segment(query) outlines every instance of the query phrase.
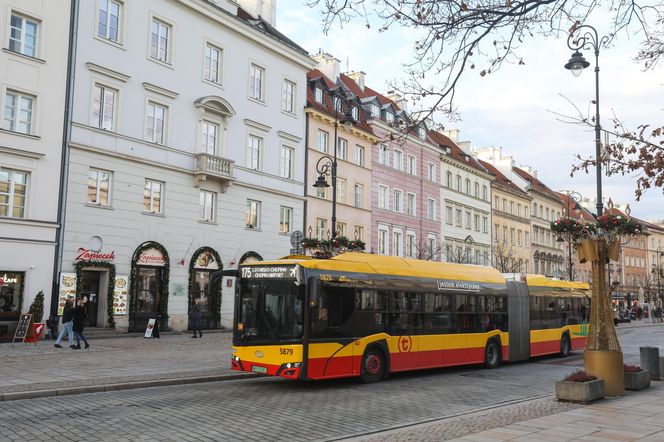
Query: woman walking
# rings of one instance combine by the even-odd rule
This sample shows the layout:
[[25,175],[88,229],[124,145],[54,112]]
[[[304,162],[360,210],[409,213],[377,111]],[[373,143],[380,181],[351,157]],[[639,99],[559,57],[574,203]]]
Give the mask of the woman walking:
[[86,338],[83,333],[85,320],[87,317],[85,305],[88,298],[78,300],[75,308],[73,314],[73,330],[75,337],[76,341],[76,345],[73,349],[81,349],[80,342],[82,339],[85,344],[85,349],[89,348],[89,344]]

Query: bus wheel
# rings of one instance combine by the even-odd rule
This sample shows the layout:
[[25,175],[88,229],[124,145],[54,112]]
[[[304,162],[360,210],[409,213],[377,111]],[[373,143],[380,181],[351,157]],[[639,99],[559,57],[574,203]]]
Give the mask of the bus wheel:
[[563,334],[562,338],[561,339],[561,352],[560,352],[563,357],[567,357],[569,355],[571,348],[571,344],[569,336],[567,334]]
[[490,369],[497,368],[500,364],[500,348],[497,342],[493,339],[487,343],[485,350],[485,366]]
[[381,351],[374,347],[366,350],[362,358],[361,375],[361,380],[366,383],[371,383],[380,381],[384,376],[386,367],[385,364],[385,359]]

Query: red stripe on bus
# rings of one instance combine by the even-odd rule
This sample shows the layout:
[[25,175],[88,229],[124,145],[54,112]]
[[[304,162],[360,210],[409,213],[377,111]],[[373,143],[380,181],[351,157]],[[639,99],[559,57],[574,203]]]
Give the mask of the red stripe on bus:
[[561,349],[561,344],[559,340],[555,340],[553,341],[544,341],[535,343],[531,343],[530,348],[530,352],[531,356],[543,355],[550,354],[559,353]]
[[584,336],[585,337],[576,338],[572,338],[571,343],[572,350],[580,350],[585,348],[587,338]]

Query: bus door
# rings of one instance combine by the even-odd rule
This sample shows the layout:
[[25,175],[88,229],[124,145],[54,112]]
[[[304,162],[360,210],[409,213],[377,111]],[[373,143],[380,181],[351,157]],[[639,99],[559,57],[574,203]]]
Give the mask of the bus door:
[[396,371],[412,369],[420,366],[419,350],[420,338],[417,334],[421,328],[422,323],[421,300],[421,294],[417,293],[395,292],[390,293],[390,319],[389,326],[390,336],[391,370]]

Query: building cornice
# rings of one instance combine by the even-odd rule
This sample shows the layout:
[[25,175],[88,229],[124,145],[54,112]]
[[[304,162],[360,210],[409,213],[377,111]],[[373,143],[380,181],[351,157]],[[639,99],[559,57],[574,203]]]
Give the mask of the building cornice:
[[307,198],[303,196],[281,191],[276,190],[271,188],[263,187],[255,185],[249,183],[237,181],[232,185],[238,187],[242,187],[259,191],[263,192],[267,192],[273,194],[278,195],[300,201],[305,201]]
[[524,200],[528,202],[532,201],[533,197],[529,195],[525,192],[521,193],[509,187],[502,184],[497,181],[493,181],[491,186],[495,189],[508,193]]
[[121,82],[125,83],[131,78],[129,75],[123,74],[114,70],[89,62],[88,61],[85,65],[90,71],[112,78]]
[[164,96],[171,99],[176,99],[179,95],[179,93],[166,89],[148,82],[143,82],[142,84],[145,90]]
[[249,119],[245,119],[243,120],[246,125],[258,130],[265,132],[269,132],[272,128],[272,127],[256,121]]
[[[335,121],[333,117],[315,108],[311,107],[305,108],[305,112],[317,120],[329,125],[333,129]],[[356,136],[364,139],[368,141],[373,144],[379,143],[380,139],[373,134],[357,128],[353,125],[349,130],[342,125],[341,124],[342,131],[348,131],[352,134]]]
[[474,167],[459,161],[451,157],[446,154],[440,154],[440,160],[446,163],[457,167],[458,168],[479,176],[482,177],[491,183],[495,180],[495,177],[487,172],[478,169]]
[[16,148],[5,146],[0,145],[0,153],[2,153],[19,156],[28,158],[37,159],[44,158],[45,154],[37,152],[34,152]]

